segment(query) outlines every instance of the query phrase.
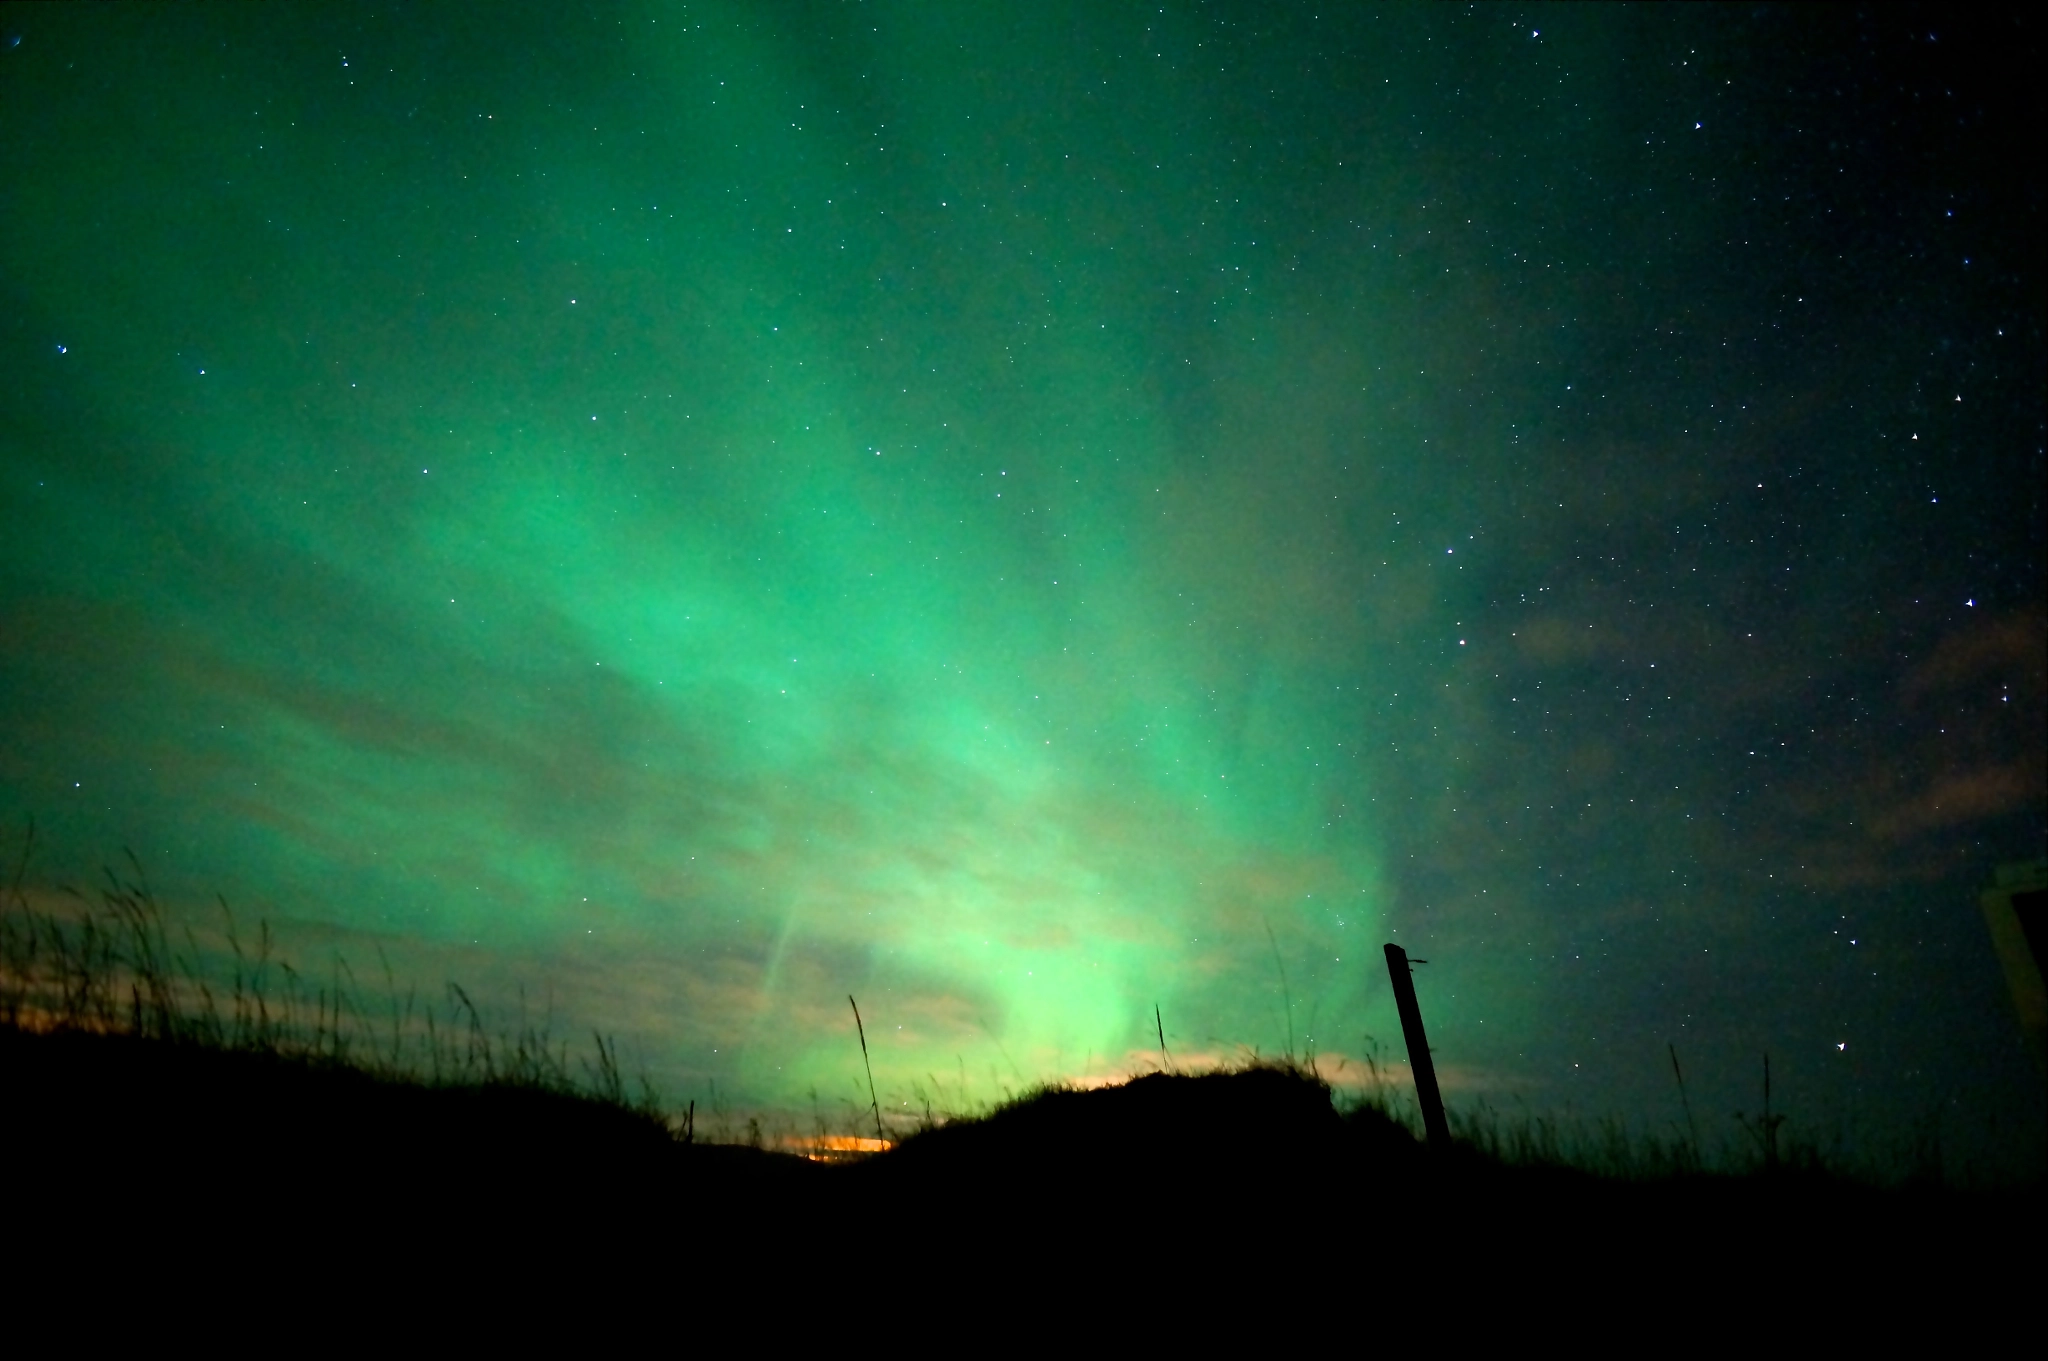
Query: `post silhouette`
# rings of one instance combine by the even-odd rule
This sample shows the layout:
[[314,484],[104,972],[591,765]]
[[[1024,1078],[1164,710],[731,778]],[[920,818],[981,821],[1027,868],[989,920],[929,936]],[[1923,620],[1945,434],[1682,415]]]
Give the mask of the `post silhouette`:
[[1404,948],[1389,942],[1384,948],[1429,1145],[1437,1149],[1446,1149],[1451,1141],[1448,1126],[1412,978],[1411,963]]

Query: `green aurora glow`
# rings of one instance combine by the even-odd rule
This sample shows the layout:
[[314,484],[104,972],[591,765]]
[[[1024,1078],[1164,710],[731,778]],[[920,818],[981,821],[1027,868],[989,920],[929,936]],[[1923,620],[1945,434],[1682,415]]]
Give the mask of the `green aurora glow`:
[[[1808,662],[1892,665],[1852,614],[1915,586],[1859,547],[1918,513],[1918,485],[1834,519],[1742,500],[1815,426],[1805,393],[1898,370],[1850,278],[1815,284],[1844,353],[1793,379],[1768,330],[1785,227],[1755,227],[1777,121],[1743,112],[1751,35],[1724,12],[1645,23],[1595,11],[1381,11],[1328,26],[1216,9],[941,6],[146,7],[11,14],[25,41],[6,55],[0,251],[8,292],[6,700],[20,724],[0,784],[80,865],[128,843],[194,904],[217,889],[346,952],[549,997],[564,1025],[616,1028],[672,1093],[710,1079],[760,1104],[853,1090],[849,991],[860,997],[886,1092],[1115,1072],[1151,1058],[1154,1004],[1186,1057],[1307,1045],[1352,1059],[1397,1033],[1378,955],[1386,938],[1443,944],[1426,1000],[1455,1085],[1564,1083],[1616,1014],[1640,1019],[1650,1060],[1693,1012],[1644,981],[1679,974],[1755,925],[1729,905],[1814,845],[1726,819],[1748,774],[1710,735],[1809,704]],[[1803,560],[1845,563],[1781,597],[1743,530],[1793,517]],[[1551,962],[1605,948],[1617,999],[1595,1016]],[[1829,1039],[1850,1002],[1783,1026]]]

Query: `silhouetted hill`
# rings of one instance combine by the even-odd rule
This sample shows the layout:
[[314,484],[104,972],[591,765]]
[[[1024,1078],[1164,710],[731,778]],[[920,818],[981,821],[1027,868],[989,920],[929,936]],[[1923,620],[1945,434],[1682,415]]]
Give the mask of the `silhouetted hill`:
[[657,1115],[562,1091],[501,1085],[439,1087],[299,1060],[136,1038],[0,1031],[0,1154],[14,1171],[9,1223],[49,1260],[105,1263],[146,1242],[155,1271],[178,1271],[177,1258],[372,1264],[492,1276],[527,1270],[591,1272],[753,1299],[796,1277],[897,1302],[928,1290],[995,1289],[1050,1276],[1099,1285],[1132,1270],[1243,1289],[1371,1291],[1388,1300],[1559,1301],[1592,1291],[1606,1309],[1635,1308],[1672,1291],[1795,1290],[1806,1300],[1959,1287],[1995,1299],[2040,1267],[2039,1198],[1875,1189],[1814,1172],[1623,1181],[1566,1169],[1510,1167],[1463,1148],[1438,1156],[1375,1110],[1339,1114],[1322,1082],[1285,1066],[1196,1075],[1153,1075],[1099,1091],[1041,1091],[990,1114],[913,1134],[891,1152],[843,1167],[745,1148],[681,1144]]
[[307,1060],[123,1036],[25,1034],[0,1028],[0,1160],[17,1171],[12,1204],[18,1220],[76,1248],[96,1241],[109,1225],[151,1225],[151,1233],[200,1243],[261,1236],[388,1251],[393,1234],[431,1226],[475,1248],[561,1237],[611,1239],[627,1227],[674,1215],[736,1217],[779,1196],[781,1184],[824,1171],[809,1162],[739,1148],[680,1144],[660,1116],[566,1091],[510,1084],[430,1085]]

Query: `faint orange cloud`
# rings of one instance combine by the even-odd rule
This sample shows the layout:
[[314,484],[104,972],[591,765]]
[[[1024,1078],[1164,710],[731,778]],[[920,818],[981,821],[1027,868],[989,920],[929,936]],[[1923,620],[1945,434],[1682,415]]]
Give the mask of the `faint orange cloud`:
[[1789,824],[1813,829],[1793,850],[1797,880],[1822,889],[1865,888],[1933,878],[1949,871],[1953,859],[1935,840],[1944,832],[2048,806],[2048,734],[2044,734],[2044,709],[2048,709],[2048,616],[2034,610],[1977,619],[1941,640],[1926,657],[1906,669],[1896,684],[1897,723],[1882,741],[1872,741],[1867,727],[1835,734],[1842,747],[1863,747],[1858,768],[1807,783],[1781,796]]
[[2036,782],[2015,763],[1940,776],[1931,787],[1876,819],[1871,826],[1873,836],[1890,840],[2010,812],[2024,806],[2036,792]]
[[1946,637],[1926,660],[1909,672],[1901,683],[1901,697],[1912,703],[1927,695],[1966,686],[1975,681],[2005,676],[2008,684],[2038,697],[2048,686],[2048,617],[2037,611],[1989,617],[1982,626]]

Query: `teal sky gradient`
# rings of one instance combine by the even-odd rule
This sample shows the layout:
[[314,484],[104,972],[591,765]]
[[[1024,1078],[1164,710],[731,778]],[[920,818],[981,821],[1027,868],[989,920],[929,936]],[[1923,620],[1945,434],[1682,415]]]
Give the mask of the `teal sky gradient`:
[[[665,1087],[786,1106],[855,1081],[846,993],[860,996],[884,1087],[1106,1074],[1150,1054],[1154,1004],[1187,1055],[1276,1050],[1294,1039],[1353,1059],[1396,1034],[1378,947],[1413,939],[1452,1088],[1596,1104],[1647,1090],[1670,1038],[1745,1065],[1757,1027],[1811,1048],[1810,1089],[1840,1106],[1911,1061],[1833,1072],[1821,1045],[1892,1010],[1837,953],[1847,893],[1873,891],[1904,921],[1930,881],[1967,893],[1997,859],[2040,853],[2039,679],[2038,534],[1970,520],[2034,467],[2013,390],[1939,404],[1960,382],[2013,383],[2040,340],[2026,297],[1926,275],[1872,289],[1897,240],[1938,230],[1937,170],[1897,191],[1898,212],[1844,245],[1770,195],[1829,182],[1782,133],[1799,61],[1731,12],[1369,10],[1330,21],[1262,7],[720,5],[62,8],[18,16],[0,74],[0,264],[6,288],[4,811],[38,818],[65,873],[132,844],[190,904],[218,890],[334,946],[549,999],[567,1025],[620,1030]],[[1991,703],[2017,684],[2026,715],[1985,710],[1960,754],[1908,710],[1929,685]],[[1785,936],[1828,998],[1698,961]],[[1902,443],[1993,449],[1965,474],[1905,461]],[[1968,816],[1911,820],[1945,777],[1977,791]],[[1765,779],[1739,751],[1825,730]],[[1935,357],[1898,339],[1905,316],[1969,349]],[[1958,977],[1996,972],[1958,933]],[[1880,751],[1862,702],[1905,735]]]

